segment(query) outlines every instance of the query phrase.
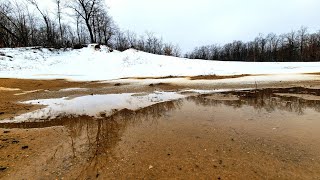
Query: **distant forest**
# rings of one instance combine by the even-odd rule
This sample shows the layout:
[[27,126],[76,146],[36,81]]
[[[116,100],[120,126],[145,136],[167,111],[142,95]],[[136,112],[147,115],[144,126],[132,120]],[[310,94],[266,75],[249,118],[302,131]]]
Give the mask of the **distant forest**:
[[268,61],[284,62],[307,61],[320,61],[320,31],[316,33],[308,33],[307,27],[301,27],[299,30],[290,32],[290,33],[278,35],[271,33],[266,36],[261,34],[252,41],[249,42],[235,41],[231,43],[228,43],[223,46],[215,45],[211,45],[199,47],[195,48],[192,52],[186,54],[185,57],[192,59],[218,60],[235,61],[265,62]]
[[[152,33],[147,33],[141,36],[131,31],[122,31],[116,24],[108,13],[104,0],[51,0],[55,7],[50,7],[50,10],[40,7],[37,0],[0,0],[0,47],[18,47],[39,46],[57,48],[81,48],[84,44],[93,43],[103,44],[117,50],[122,51],[132,48],[150,53],[164,55],[181,57],[182,55],[179,46],[164,42],[163,40]],[[218,45],[212,45],[197,47],[191,52],[185,54],[184,57],[192,59],[217,60],[234,61],[276,61],[280,62],[287,61],[320,61],[320,32],[316,33],[308,33],[306,26],[300,29],[286,34],[278,35],[271,33],[265,36],[260,34],[257,38],[249,42],[235,41],[222,46]]]

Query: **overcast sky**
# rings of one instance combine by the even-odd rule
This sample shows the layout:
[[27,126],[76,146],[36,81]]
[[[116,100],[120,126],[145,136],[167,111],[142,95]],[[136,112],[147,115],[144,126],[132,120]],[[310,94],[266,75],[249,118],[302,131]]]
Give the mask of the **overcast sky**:
[[179,44],[183,52],[191,50],[196,46],[206,45],[215,43],[222,44],[236,40],[241,40],[246,41],[251,40],[260,33],[267,34],[270,32],[279,33],[286,33],[292,30],[296,30],[303,26],[309,27],[309,31],[313,32],[320,29],[320,0],[105,0],[109,8],[109,12],[121,29],[134,31],[138,34],[143,34],[147,31],[154,32],[155,34],[163,37],[164,41]]

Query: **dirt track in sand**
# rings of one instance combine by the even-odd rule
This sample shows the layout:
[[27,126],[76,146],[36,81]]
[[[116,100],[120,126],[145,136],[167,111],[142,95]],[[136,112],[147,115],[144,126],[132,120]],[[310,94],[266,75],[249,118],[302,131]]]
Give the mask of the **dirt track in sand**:
[[[101,121],[86,116],[74,118],[63,117],[50,122],[13,125],[7,125],[0,129],[0,178],[9,179],[13,177],[17,179],[46,178],[51,179],[64,177],[68,179],[77,178],[83,179],[90,178],[112,179],[118,177],[162,178],[175,177],[186,178],[206,177],[226,179],[231,178],[248,178],[252,179],[273,178],[295,179],[320,177],[320,172],[315,170],[320,168],[318,139],[319,135],[315,124],[310,123],[316,116],[312,114],[307,116],[308,121],[305,127],[300,128],[301,119],[291,120],[297,116],[287,112],[288,124],[284,123],[283,116],[286,112],[273,115],[275,119],[266,123],[256,123],[254,114],[255,110],[247,111],[243,108],[244,114],[238,112],[233,108],[244,106],[236,104],[213,112],[210,103],[214,105],[216,100],[225,101],[231,105],[234,100],[241,104],[238,94],[223,95],[223,94],[207,96],[202,100],[194,100],[197,106],[186,103],[185,108],[192,110],[197,109],[194,113],[188,114],[189,111],[180,111],[181,102],[163,103],[134,112],[126,110],[111,118]],[[196,89],[192,84],[181,86],[163,83],[142,85],[93,82],[72,82],[64,80],[40,80],[0,79],[0,119],[8,118],[42,107],[21,104],[17,103],[20,101],[49,98],[70,97],[95,94],[152,92],[156,90],[175,91],[191,88]],[[259,88],[276,88],[299,87],[317,88],[320,84],[317,80],[303,82],[280,82],[272,84],[259,84]],[[255,88],[252,84],[231,85],[206,85],[198,88],[202,89],[235,88]],[[254,108],[265,105],[268,100],[263,103],[259,100],[250,102]],[[269,121],[270,113],[263,111],[257,120],[265,119]],[[279,102],[279,108],[296,108],[301,111],[300,105],[293,105],[282,107],[283,102]],[[171,111],[179,110],[173,115],[167,115]],[[276,104],[272,103],[267,109],[272,109]],[[275,129],[280,129],[278,133],[272,133]],[[64,91],[60,90],[69,88],[77,88]],[[285,130],[289,125],[293,130]],[[205,106],[200,108],[199,104]],[[290,124],[292,120],[295,124]],[[280,96],[273,99],[277,100]]]

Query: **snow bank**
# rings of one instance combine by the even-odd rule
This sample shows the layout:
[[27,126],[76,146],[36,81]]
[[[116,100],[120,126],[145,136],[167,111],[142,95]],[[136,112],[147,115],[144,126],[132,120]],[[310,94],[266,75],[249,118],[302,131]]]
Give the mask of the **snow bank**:
[[130,49],[123,52],[114,51],[110,53],[107,47],[104,46],[98,51],[93,48],[85,48],[77,50],[51,50],[43,48],[18,48],[12,49],[8,48],[0,49],[0,77],[5,78],[51,79],[56,79],[61,78],[81,81],[94,80],[109,80],[130,77],[152,77],[175,76],[219,75],[259,74],[272,74],[311,73],[320,71],[320,62],[298,62],[286,63],[264,62],[239,62],[217,61],[191,60],[189,59],[155,55]]

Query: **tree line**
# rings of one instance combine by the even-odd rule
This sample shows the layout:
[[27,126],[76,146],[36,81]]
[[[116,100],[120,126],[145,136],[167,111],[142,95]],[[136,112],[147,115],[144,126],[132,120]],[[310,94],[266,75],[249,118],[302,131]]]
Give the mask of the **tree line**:
[[126,31],[121,31],[108,13],[104,0],[50,0],[54,4],[56,8],[51,7],[50,9],[41,7],[38,0],[0,0],[0,47],[17,47],[38,46],[59,48],[76,47],[78,48],[85,44],[92,43],[96,43],[106,45],[114,49],[122,51],[131,48],[135,48],[142,51],[157,54],[176,56],[181,55],[179,46],[166,43],[160,38],[151,33],[147,33],[139,38],[134,32]]
[[[131,31],[122,31],[116,24],[108,13],[104,0],[51,0],[52,4],[56,7],[44,8],[39,5],[39,0],[0,0],[0,47],[17,47],[38,46],[60,48],[64,48],[71,47],[78,48],[85,44],[92,43],[96,43],[106,45],[116,50],[123,51],[131,48],[155,54],[174,56],[181,57],[181,51],[178,45],[164,42],[161,37],[158,37],[152,33],[148,32],[140,36]],[[265,36],[261,34],[252,41],[247,42],[237,41],[223,45],[211,45],[198,47],[190,52],[185,54],[184,57],[194,59],[216,60],[243,61],[316,61],[320,61],[320,31],[316,33],[309,33],[306,27],[301,27],[299,30],[284,34],[278,35],[271,33]]]
[[320,61],[320,31],[316,33],[308,33],[308,29],[305,27],[301,27],[299,30],[284,34],[278,35],[271,33],[265,36],[261,34],[252,41],[246,42],[239,41],[235,41],[231,43],[228,43],[222,46],[218,45],[213,45],[203,46],[195,48],[192,52],[185,54],[185,58],[197,59],[214,60],[237,61],[264,62],[270,62],[277,61],[275,62],[310,61]]

